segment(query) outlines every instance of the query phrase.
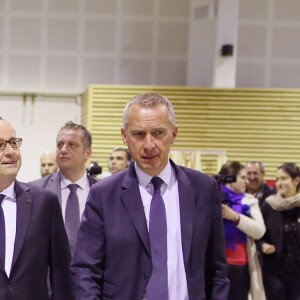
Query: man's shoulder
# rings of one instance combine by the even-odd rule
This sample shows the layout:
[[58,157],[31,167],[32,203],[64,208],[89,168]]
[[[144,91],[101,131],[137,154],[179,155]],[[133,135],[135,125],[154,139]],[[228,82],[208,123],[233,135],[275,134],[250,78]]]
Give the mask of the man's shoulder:
[[90,186],[98,182],[97,178],[93,177],[94,176],[87,175],[87,176]]
[[127,168],[123,170],[104,178],[100,180],[99,180],[91,186],[91,189],[95,190],[96,189],[101,189],[102,192],[114,193],[119,192],[124,189],[123,188],[123,187],[127,189],[127,188],[132,187],[132,184],[137,183],[138,183],[136,174],[135,173],[133,169],[131,169]]
[[34,198],[41,199],[46,199],[44,198],[53,199],[57,199],[57,198],[56,194],[50,191],[38,186],[31,183],[26,183],[18,181],[16,181],[15,186],[17,197],[23,196],[25,195],[28,199],[28,197],[34,199]]
[[55,173],[51,174],[50,174],[46,176],[36,180],[29,182],[29,184],[39,187],[44,188],[46,187],[48,183],[56,179],[58,175],[58,172]]
[[181,171],[187,175],[188,176],[196,177],[205,179],[210,180],[215,180],[210,176],[202,172],[201,171],[190,168],[184,166],[173,164],[174,168]]

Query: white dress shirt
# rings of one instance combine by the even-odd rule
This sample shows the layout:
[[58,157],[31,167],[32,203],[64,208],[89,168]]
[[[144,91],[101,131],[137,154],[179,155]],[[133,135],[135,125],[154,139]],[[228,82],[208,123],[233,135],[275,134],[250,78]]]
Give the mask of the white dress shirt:
[[[167,231],[168,279],[168,296],[169,300],[179,299],[182,300],[188,300],[188,295],[186,275],[183,259],[181,233],[180,210],[179,204],[178,183],[176,177],[175,172],[172,168],[170,162],[167,165],[158,176],[164,181],[161,188],[161,192],[166,211],[167,227]],[[146,174],[139,169],[135,163],[135,167],[139,183],[139,188],[143,204],[147,225],[149,231],[149,224],[150,206],[154,191],[153,190],[153,186],[151,182],[152,177]],[[146,296],[143,298],[146,300]]]
[[[79,203],[80,216],[82,216],[85,206],[90,188],[89,180],[88,179],[86,174],[84,174],[80,179],[75,182],[74,183],[78,185],[77,192]],[[73,183],[74,182],[72,182],[61,174],[60,173],[61,178],[60,182],[61,188],[61,206],[64,220],[65,222],[65,215],[67,200],[70,193],[70,188],[69,190],[68,185]]]
[[14,188],[14,182],[0,193],[6,195],[2,202],[2,208],[4,213],[5,225],[5,270],[8,277],[10,276],[11,269],[14,250],[14,246],[16,234],[16,225],[17,211],[16,196]]

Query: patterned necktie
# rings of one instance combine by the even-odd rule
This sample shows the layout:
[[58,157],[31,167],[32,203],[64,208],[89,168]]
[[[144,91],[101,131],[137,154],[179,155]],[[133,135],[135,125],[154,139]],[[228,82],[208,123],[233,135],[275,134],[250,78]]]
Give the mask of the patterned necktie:
[[3,200],[5,196],[4,194],[0,194],[0,258],[3,263],[4,266],[5,264],[5,224],[4,213],[1,205]]
[[168,300],[168,281],[167,258],[167,226],[165,206],[161,194],[160,188],[163,181],[158,177],[153,177],[151,181],[154,187],[154,194],[152,199],[150,208],[149,227],[149,234],[151,250],[152,264],[152,273],[149,281],[147,287],[147,300]]
[[77,236],[78,231],[80,224],[80,219],[79,202],[77,194],[77,190],[78,186],[77,184],[72,184],[68,185],[68,187],[70,189],[70,193],[67,200],[65,215],[65,224],[67,235],[69,240],[71,255],[73,256],[74,253]]

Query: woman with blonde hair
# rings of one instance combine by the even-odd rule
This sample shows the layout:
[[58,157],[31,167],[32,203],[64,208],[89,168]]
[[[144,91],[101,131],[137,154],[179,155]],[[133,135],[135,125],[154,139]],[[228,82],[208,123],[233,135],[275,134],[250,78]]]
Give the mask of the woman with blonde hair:
[[266,225],[266,232],[262,239],[257,242],[258,249],[262,253],[263,271],[263,277],[267,299],[272,300],[300,300],[300,195],[299,191],[300,185],[300,171],[298,166],[294,163],[284,163],[277,169],[276,180],[277,194],[268,197],[263,205],[261,209]]
[[[249,194],[245,194],[247,178],[245,167],[240,163],[236,161],[224,163],[219,173],[225,179],[223,183],[221,181],[220,186],[223,196],[222,213],[224,221],[224,226],[226,245],[226,249],[225,253],[228,265],[228,277],[230,281],[230,288],[228,300],[248,300],[249,294],[253,300],[264,300],[265,298],[260,266],[254,241],[261,238],[265,232],[265,227],[258,203],[258,200],[253,196]],[[227,176],[236,176],[235,182],[226,182]]]

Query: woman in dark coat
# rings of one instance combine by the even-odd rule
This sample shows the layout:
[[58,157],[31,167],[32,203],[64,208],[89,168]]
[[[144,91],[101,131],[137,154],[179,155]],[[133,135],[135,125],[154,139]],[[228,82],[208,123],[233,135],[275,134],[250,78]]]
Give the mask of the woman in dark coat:
[[266,227],[266,232],[262,239],[257,242],[257,249],[262,253],[263,273],[263,277],[266,295],[268,300],[300,300],[300,195],[299,191],[300,185],[300,171],[298,166],[293,163],[285,163],[277,169],[276,180],[277,194],[269,196],[263,204],[261,208]]

